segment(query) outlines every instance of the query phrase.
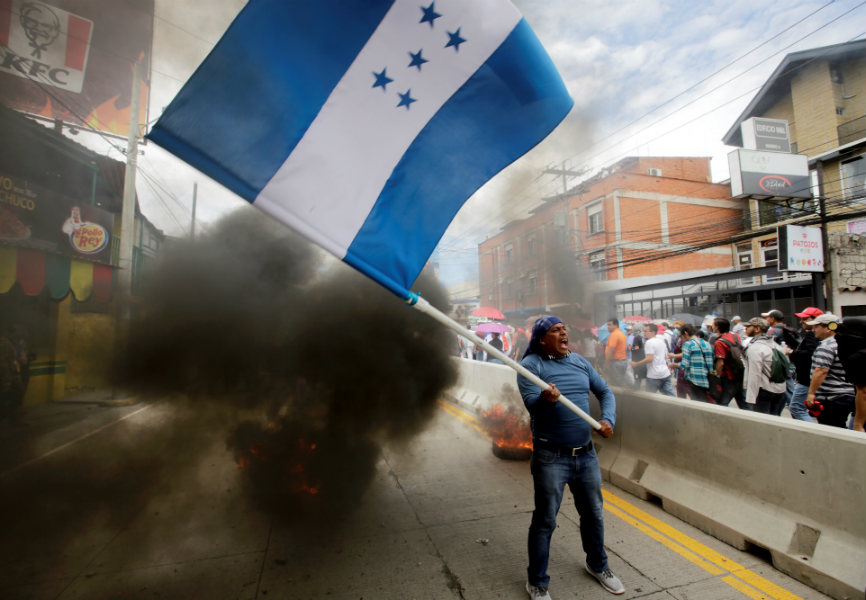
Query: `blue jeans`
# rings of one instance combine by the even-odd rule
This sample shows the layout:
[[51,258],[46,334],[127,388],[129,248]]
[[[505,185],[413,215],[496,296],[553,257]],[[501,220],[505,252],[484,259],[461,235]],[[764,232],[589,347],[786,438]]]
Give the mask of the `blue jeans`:
[[534,498],[535,504],[528,536],[529,565],[527,570],[529,585],[548,587],[550,579],[547,573],[551,538],[556,526],[556,519],[562,499],[565,485],[569,485],[579,517],[582,545],[587,557],[587,563],[594,572],[601,572],[609,567],[604,545],[603,503],[601,489],[601,474],[595,449],[578,457],[567,456],[544,448],[535,448],[530,464],[534,483]]
[[624,386],[626,383],[627,364],[625,360],[613,360],[608,361],[609,369],[608,373],[610,378],[609,384],[619,386]]
[[789,407],[792,418],[813,423],[815,422],[809,413],[805,405],[805,400],[808,393],[809,386],[798,383],[795,386]]
[[661,394],[674,397],[676,395],[673,388],[671,377],[660,379],[655,379],[647,377],[646,382],[646,391],[650,392],[661,393]]
[[752,411],[753,407],[745,401],[745,390],[742,385],[727,379],[722,379],[722,396],[717,404],[728,407],[732,399],[735,400],[738,407],[743,410]]
[[777,410],[781,412],[780,406],[784,406],[785,396],[785,392],[774,393],[762,388],[758,392],[753,410],[760,413],[767,414],[778,415]]
[[780,416],[782,411],[786,406],[790,406],[791,401],[796,383],[794,379],[789,377],[786,381],[786,390],[783,394],[784,396],[783,401],[779,403],[775,410],[777,412],[773,412],[776,416]]

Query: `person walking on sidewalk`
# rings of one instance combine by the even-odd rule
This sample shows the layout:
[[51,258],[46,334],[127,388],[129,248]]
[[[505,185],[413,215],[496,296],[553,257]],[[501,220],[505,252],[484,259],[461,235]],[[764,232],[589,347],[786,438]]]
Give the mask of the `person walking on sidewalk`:
[[796,381],[789,408],[792,418],[812,423],[816,422],[810,415],[806,407],[805,402],[811,380],[811,363],[813,354],[820,342],[812,330],[812,326],[807,323],[812,319],[825,313],[817,307],[808,307],[798,313],[794,313],[800,320],[803,332],[799,343],[789,356],[791,363],[795,366]]
[[845,428],[849,416],[855,409],[855,388],[848,380],[838,352],[838,345],[835,337],[839,322],[839,318],[829,312],[808,321],[820,342],[813,355],[811,381],[805,403],[808,408],[819,411],[816,418],[820,424]]
[[673,364],[680,368],[684,374],[684,379],[688,386],[688,396],[693,400],[709,402],[708,391],[709,386],[707,374],[713,367],[713,350],[707,341],[697,336],[695,327],[689,324],[684,324],[681,329],[681,336],[684,340],[680,355],[671,355],[672,359],[677,359],[681,362]]
[[773,359],[773,350],[782,351],[782,347],[772,338],[768,335],[769,324],[765,319],[756,317],[749,320],[746,326],[746,335],[752,338],[746,353],[747,360],[744,378],[746,389],[746,402],[753,405],[755,411],[760,413],[777,415],[778,406],[784,403],[786,386],[784,381],[776,383],[769,380]]
[[614,394],[604,380],[581,355],[569,352],[567,328],[558,317],[550,315],[538,319],[533,327],[530,344],[520,364],[551,386],[545,391],[521,375],[517,376],[518,387],[531,418],[530,422],[533,438],[533,452],[530,464],[533,479],[535,504],[528,535],[529,563],[525,588],[532,600],[550,600],[548,566],[551,541],[566,483],[570,488],[579,517],[581,541],[586,556],[585,569],[608,591],[615,594],[623,594],[626,589],[610,569],[604,546],[603,500],[601,492],[601,472],[591,438],[592,426],[557,400],[561,393],[584,411],[589,413],[589,392],[596,396],[601,407],[600,430],[596,432],[606,439],[613,435],[616,407]]
[[636,368],[648,363],[647,371],[646,388],[647,392],[655,392],[670,396],[675,396],[671,376],[671,371],[668,365],[667,357],[669,353],[668,347],[665,341],[657,336],[658,326],[652,322],[644,326],[645,350],[645,357],[642,361],[632,362],[632,367]]
[[717,336],[713,344],[716,361],[715,368],[710,374],[720,376],[722,388],[721,396],[718,400],[718,405],[729,406],[731,399],[735,400],[738,407],[743,410],[752,410],[751,405],[745,402],[745,391],[743,385],[744,364],[740,365],[735,354],[742,355],[743,349],[742,341],[738,335],[730,332],[730,323],[726,318],[718,317],[713,320],[713,329]]
[[24,394],[24,390],[21,375],[18,351],[13,341],[11,327],[3,324],[0,328],[0,419],[6,418],[12,424],[21,424],[21,408]]
[[611,384],[620,386],[625,384],[626,380],[626,376],[627,338],[625,334],[619,327],[619,321],[614,318],[607,321],[607,327],[609,332],[609,336],[606,342],[605,353],[605,371]]

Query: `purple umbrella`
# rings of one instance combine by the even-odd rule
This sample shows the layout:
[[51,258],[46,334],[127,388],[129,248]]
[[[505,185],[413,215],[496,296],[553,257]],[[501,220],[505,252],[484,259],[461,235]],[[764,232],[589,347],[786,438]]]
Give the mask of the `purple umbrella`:
[[501,333],[510,332],[511,328],[505,324],[493,322],[485,322],[479,324],[476,328],[476,333]]

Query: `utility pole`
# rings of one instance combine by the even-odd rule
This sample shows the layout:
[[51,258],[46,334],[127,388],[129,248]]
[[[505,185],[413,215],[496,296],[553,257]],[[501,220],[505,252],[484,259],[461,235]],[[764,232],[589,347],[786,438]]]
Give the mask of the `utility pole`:
[[[830,291],[833,283],[831,278],[829,287],[827,284],[827,278],[825,274],[830,267],[830,252],[828,247],[827,220],[827,216],[824,190],[823,171],[824,165],[822,161],[818,161],[816,170],[818,183],[818,196],[820,223],[823,251],[824,271],[820,273],[813,273],[812,278],[812,288],[813,296],[817,302],[816,307],[827,312],[832,310],[833,306],[832,301],[833,299]],[[827,293],[825,299],[825,289]]]
[[191,229],[190,236],[192,241],[195,241],[196,231],[195,233],[196,225],[196,220],[197,198],[197,182],[194,182],[192,205]]
[[136,188],[136,181],[138,146],[140,101],[140,83],[143,67],[142,61],[140,60],[134,64],[129,126],[121,219],[121,235],[119,252],[118,291],[120,297],[119,326],[125,325],[128,321],[130,316],[130,304],[132,287]]

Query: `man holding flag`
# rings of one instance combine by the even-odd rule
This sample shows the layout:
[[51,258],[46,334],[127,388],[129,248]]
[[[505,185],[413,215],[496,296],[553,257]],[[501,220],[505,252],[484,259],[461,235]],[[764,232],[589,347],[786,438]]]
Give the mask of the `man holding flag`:
[[603,500],[601,490],[601,472],[591,438],[592,429],[558,402],[562,391],[575,399],[588,410],[590,391],[597,397],[602,411],[600,435],[606,438],[612,436],[616,410],[614,394],[603,379],[581,355],[569,352],[567,328],[558,317],[550,315],[538,319],[533,327],[531,340],[522,363],[528,370],[551,384],[549,389],[544,389],[524,377],[518,376],[517,383],[525,405],[530,414],[533,439],[532,471],[535,503],[528,539],[529,564],[526,591],[533,600],[551,600],[547,590],[550,579],[547,573],[551,540],[566,483],[571,491],[580,519],[580,534],[586,557],[585,568],[606,590],[621,595],[626,589],[609,568],[604,544]]
[[[551,60],[525,20],[508,0],[250,0],[206,59],[173,100],[149,134],[150,139],[454,331],[470,339],[545,391],[551,386],[437,310],[409,289],[455,215],[468,198],[492,177],[545,138],[568,113],[574,104]],[[557,402],[601,432],[611,432],[560,393]]]

